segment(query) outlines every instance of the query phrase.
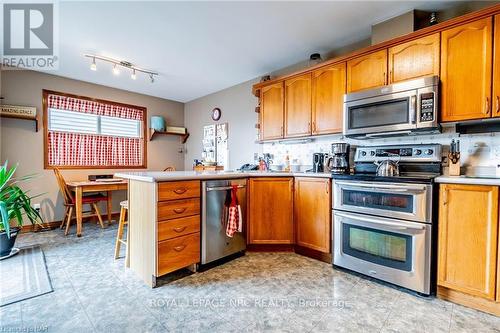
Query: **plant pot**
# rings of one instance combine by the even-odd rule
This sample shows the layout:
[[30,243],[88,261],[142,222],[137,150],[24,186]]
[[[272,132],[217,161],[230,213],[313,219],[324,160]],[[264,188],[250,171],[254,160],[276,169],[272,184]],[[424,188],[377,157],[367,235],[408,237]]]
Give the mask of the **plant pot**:
[[0,233],[0,257],[3,257],[9,255],[15,243],[16,238],[21,228],[17,227],[14,227],[10,229],[10,238],[7,237],[7,233],[5,231],[1,232]]

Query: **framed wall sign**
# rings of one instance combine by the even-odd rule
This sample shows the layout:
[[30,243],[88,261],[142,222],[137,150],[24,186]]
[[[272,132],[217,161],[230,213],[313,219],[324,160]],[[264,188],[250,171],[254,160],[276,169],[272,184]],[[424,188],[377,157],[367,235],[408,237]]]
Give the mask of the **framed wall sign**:
[[5,105],[0,105],[0,115],[4,117],[35,119],[36,117],[36,107],[25,106]]

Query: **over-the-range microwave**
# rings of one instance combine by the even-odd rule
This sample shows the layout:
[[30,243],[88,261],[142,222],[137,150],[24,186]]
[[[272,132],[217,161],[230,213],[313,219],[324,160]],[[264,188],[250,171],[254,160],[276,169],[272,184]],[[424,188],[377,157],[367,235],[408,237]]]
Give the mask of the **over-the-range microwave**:
[[428,133],[436,133],[440,131],[438,120],[438,98],[439,76],[429,76],[357,92],[346,94],[344,98],[344,135],[349,137],[366,138],[380,137],[409,134]]

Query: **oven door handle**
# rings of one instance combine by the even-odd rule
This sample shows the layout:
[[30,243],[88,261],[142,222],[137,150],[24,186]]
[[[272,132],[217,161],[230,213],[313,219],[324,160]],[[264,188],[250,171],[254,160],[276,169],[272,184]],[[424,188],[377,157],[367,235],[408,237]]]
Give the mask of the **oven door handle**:
[[337,211],[333,213],[338,216],[350,219],[371,223],[382,225],[389,227],[392,229],[403,230],[425,230],[425,225],[417,226],[412,223],[412,225],[408,225],[408,223],[390,222],[385,219],[379,218],[372,216],[364,216],[342,212],[337,212]]
[[372,188],[380,190],[381,189],[385,189],[393,191],[405,192],[412,191],[424,191],[426,190],[426,186],[411,185],[394,185],[388,184],[380,185],[372,183],[373,184],[355,183],[349,182],[335,181],[335,184],[348,186],[352,188],[360,187],[365,188]]

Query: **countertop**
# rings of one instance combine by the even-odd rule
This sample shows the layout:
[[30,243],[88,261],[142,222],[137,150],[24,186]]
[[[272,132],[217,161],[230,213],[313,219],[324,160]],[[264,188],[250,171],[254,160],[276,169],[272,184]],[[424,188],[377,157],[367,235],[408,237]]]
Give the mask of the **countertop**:
[[146,171],[142,172],[123,172],[115,173],[114,176],[120,178],[149,182],[173,181],[184,180],[197,180],[220,179],[229,179],[255,177],[307,177],[332,178],[331,173],[293,172],[274,172],[252,171],[205,171],[201,172],[191,171],[174,171],[170,172],[150,171]]
[[458,176],[451,176],[443,175],[435,178],[435,182],[438,183],[464,184],[479,185],[487,185],[500,186],[500,177],[490,176],[468,176],[464,175]]

